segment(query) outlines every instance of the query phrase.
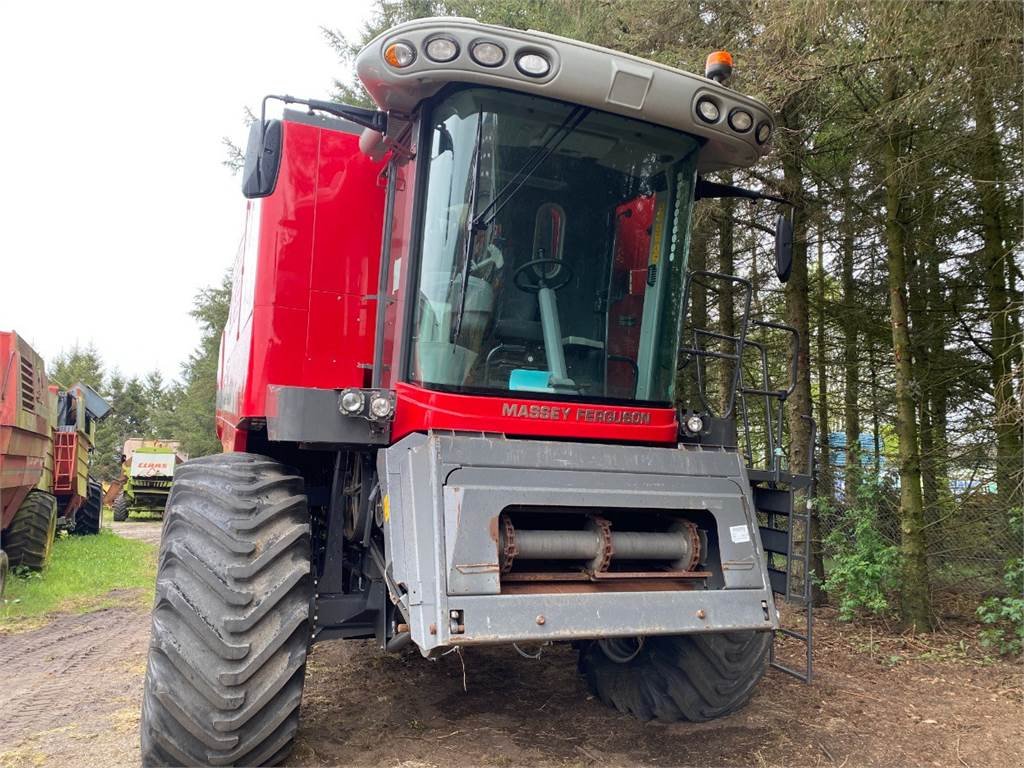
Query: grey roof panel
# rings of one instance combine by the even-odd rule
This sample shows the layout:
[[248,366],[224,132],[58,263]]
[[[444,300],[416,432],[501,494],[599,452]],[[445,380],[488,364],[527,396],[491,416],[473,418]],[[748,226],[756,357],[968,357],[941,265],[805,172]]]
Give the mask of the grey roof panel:
[[[516,30],[461,18],[447,17],[416,20],[398,25],[372,40],[356,57],[356,68],[361,81],[381,109],[407,113],[413,111],[418,103],[454,81],[499,87],[584,105],[679,130],[705,138],[698,166],[701,172],[754,165],[768,150],[768,145],[759,145],[754,136],[762,121],[775,126],[767,106],[704,77],[619,52],[541,32]],[[479,65],[469,56],[470,45],[484,39],[500,44],[508,52],[504,62],[495,68]],[[460,50],[454,61],[435,64],[424,55],[424,43],[440,34],[456,41]],[[545,54],[552,63],[551,72],[537,79],[520,73],[515,64],[516,56],[527,51]],[[387,65],[382,54],[387,46],[401,39],[417,49],[416,61],[402,70]],[[712,125],[696,117],[696,102],[704,94],[718,104],[721,118]],[[755,126],[741,134],[728,127],[728,114],[738,107],[751,112]]]

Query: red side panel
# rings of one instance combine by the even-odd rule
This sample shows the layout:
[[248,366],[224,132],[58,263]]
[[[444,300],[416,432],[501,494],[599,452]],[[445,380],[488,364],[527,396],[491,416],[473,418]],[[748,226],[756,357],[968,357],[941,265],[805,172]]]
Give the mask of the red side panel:
[[245,231],[236,262],[231,308],[222,343],[218,393],[218,433],[226,450],[244,449],[244,437],[235,432],[248,421],[266,416],[266,390],[269,384],[319,388],[367,386],[373,355],[376,283],[378,272],[385,192],[380,180],[383,164],[372,161],[358,151],[358,133],[286,120],[283,133],[283,154],[275,191],[269,197],[248,202]]
[[0,332],[0,530],[7,527],[28,491],[37,484],[42,476],[51,433],[50,404],[47,381],[42,360],[28,344],[13,332]]
[[497,397],[472,396],[431,391],[406,383],[398,383],[394,387],[398,395],[391,438],[394,442],[411,433],[432,430],[451,430],[498,433],[513,436],[547,437],[615,442],[637,442],[655,444],[675,444],[678,432],[678,425],[674,409],[590,404]]

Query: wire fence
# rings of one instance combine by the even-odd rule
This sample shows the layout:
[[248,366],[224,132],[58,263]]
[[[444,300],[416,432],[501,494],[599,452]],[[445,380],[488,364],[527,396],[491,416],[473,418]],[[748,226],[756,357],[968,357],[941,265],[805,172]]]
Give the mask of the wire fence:
[[[1008,561],[1024,554],[1024,543],[1019,516],[1014,518],[1011,499],[1019,497],[1019,490],[998,488],[994,463],[984,458],[971,461],[944,462],[925,493],[924,530],[930,585],[937,610],[948,615],[973,616],[977,605],[988,596],[1008,594],[1009,589],[1004,581]],[[883,440],[877,453],[875,436],[860,435],[859,472],[848,460],[844,433],[831,433],[829,437],[829,465],[822,475],[831,483],[831,504],[823,505],[819,517],[819,538],[825,540],[834,530],[853,541],[855,516],[848,511],[857,504],[873,506],[874,528],[891,546],[898,547],[901,540],[900,501],[900,482],[895,457],[886,453]],[[848,487],[848,478],[869,486],[871,491],[856,499]]]

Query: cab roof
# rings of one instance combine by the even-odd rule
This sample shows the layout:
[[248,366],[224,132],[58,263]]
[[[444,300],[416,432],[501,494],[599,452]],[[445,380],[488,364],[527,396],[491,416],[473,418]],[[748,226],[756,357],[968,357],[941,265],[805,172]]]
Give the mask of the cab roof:
[[[437,17],[414,20],[395,26],[368,43],[355,59],[358,76],[379,108],[390,112],[411,113],[419,103],[450,83],[459,82],[493,86],[577,104],[679,130],[705,139],[697,165],[700,173],[751,166],[767,153],[770,139],[761,144],[755,139],[762,124],[775,128],[767,106],[704,77],[605,48],[537,31],[522,31],[457,17]],[[481,42],[497,43],[507,54],[500,65],[489,67],[477,63],[469,54],[471,47]],[[439,36],[456,42],[458,53],[450,62],[436,63],[425,55],[425,44]],[[540,53],[552,63],[549,72],[541,77],[526,76],[516,65],[517,58],[524,53]],[[395,42],[405,42],[417,52],[413,62],[399,69],[385,62],[384,51]],[[718,108],[719,118],[710,124],[697,116],[696,105],[703,97],[712,100]],[[742,133],[730,127],[728,115],[739,108],[752,114],[752,126]]]

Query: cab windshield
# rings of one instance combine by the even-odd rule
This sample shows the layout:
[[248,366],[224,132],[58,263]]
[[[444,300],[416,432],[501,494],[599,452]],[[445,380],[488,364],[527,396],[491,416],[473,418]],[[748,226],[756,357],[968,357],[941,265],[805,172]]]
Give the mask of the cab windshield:
[[688,227],[698,144],[691,136],[622,117],[526,95],[480,88],[457,91],[440,101],[432,112],[422,246],[409,369],[411,380],[425,387],[457,392],[576,399],[670,403],[673,397],[682,280],[686,267]]

